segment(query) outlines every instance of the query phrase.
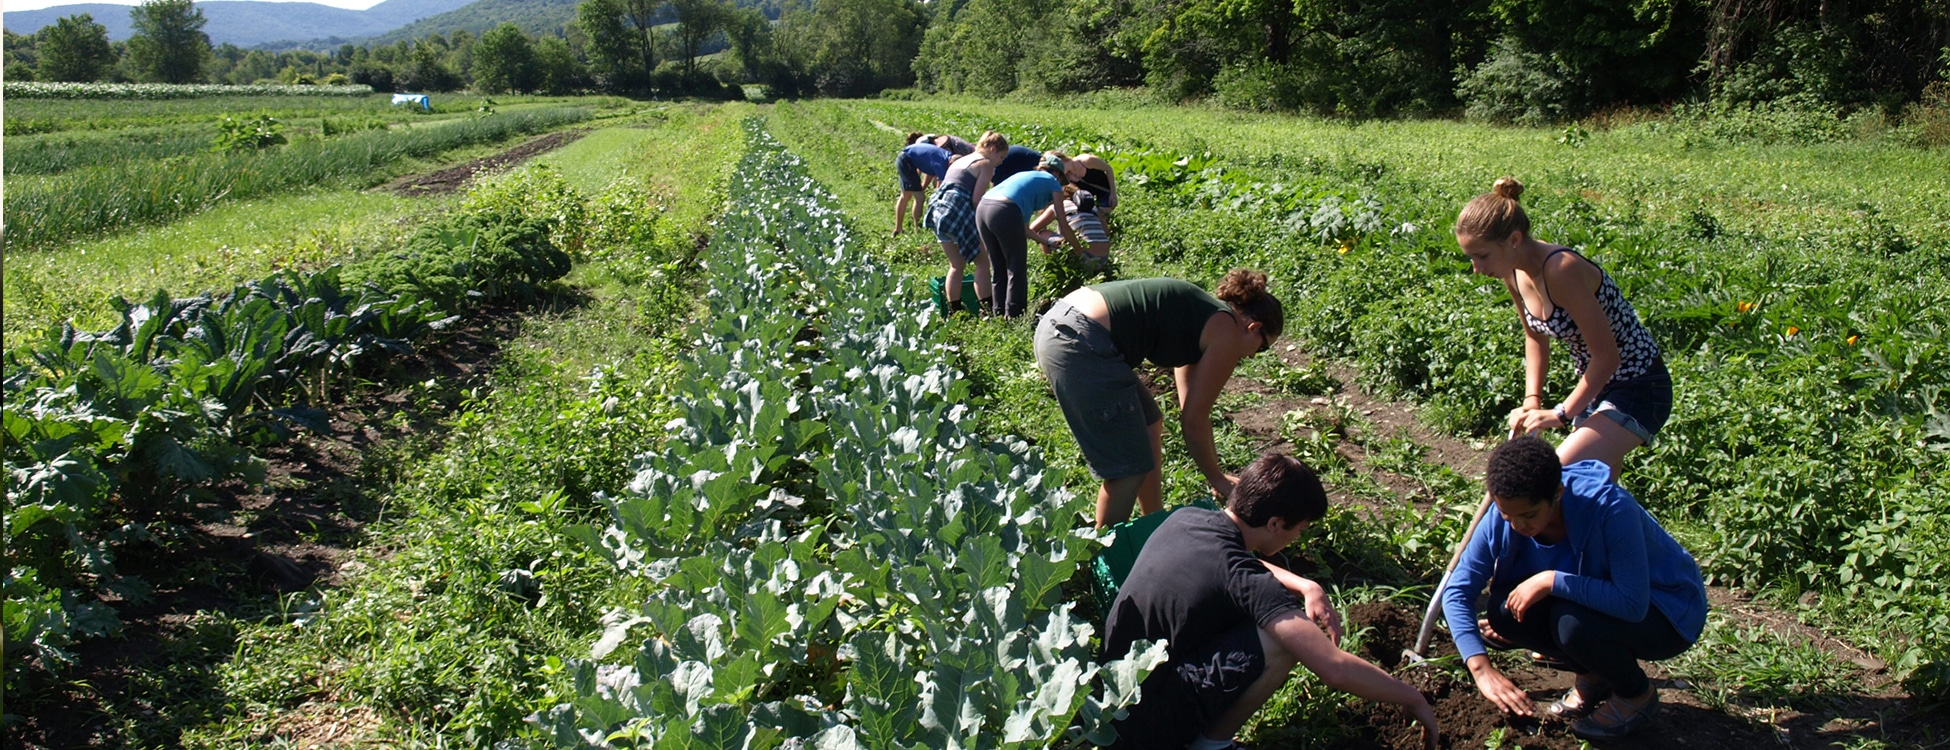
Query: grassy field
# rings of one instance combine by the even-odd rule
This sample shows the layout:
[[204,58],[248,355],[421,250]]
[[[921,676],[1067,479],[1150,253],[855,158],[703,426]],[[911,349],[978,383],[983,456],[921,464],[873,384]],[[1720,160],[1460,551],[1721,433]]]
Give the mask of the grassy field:
[[[1235,264],[1271,271],[1288,306],[1290,341],[1317,362],[1304,370],[1259,357],[1239,373],[1264,390],[1226,395],[1221,411],[1267,411],[1283,400],[1325,398],[1327,405],[1277,416],[1280,437],[1350,498],[1307,539],[1308,554],[1332,567],[1342,605],[1417,607],[1481,488],[1404,431],[1388,432],[1333,393],[1344,385],[1417,405],[1423,422],[1479,443],[1514,394],[1520,340],[1505,302],[1468,274],[1446,229],[1457,207],[1501,173],[1523,177],[1541,238],[1576,244],[1607,265],[1669,348],[1681,401],[1659,447],[1636,453],[1625,482],[1701,556],[1710,573],[1877,653],[1921,695],[1940,690],[1950,611],[1950,484],[1941,407],[1950,288],[1950,152],[1910,148],[1871,133],[1836,143],[1763,145],[1660,119],[1587,129],[1498,129],[1450,122],[1345,123],[1162,107],[1056,108],[962,102],[817,101],[774,105],[626,105],[577,142],[539,157],[503,184],[564,185],[552,199],[576,228],[575,269],[541,306],[525,310],[485,387],[470,392],[453,418],[375,454],[357,494],[383,511],[342,560],[337,581],[235,611],[186,615],[153,664],[120,693],[60,682],[52,692],[100,713],[96,745],[366,745],[428,747],[550,741],[528,718],[581,696],[600,713],[578,669],[597,639],[634,638],[607,660],[652,669],[663,639],[689,649],[692,634],[617,631],[617,615],[669,599],[718,560],[686,560],[672,585],[584,542],[638,539],[654,559],[722,530],[631,527],[657,447],[694,426],[673,419],[699,403],[757,414],[771,390],[726,391],[748,369],[798,393],[782,423],[820,422],[818,440],[747,481],[809,505],[788,529],[832,526],[826,545],[878,551],[890,540],[860,533],[881,512],[938,521],[930,483],[905,456],[846,469],[877,413],[845,412],[851,394],[889,399],[867,375],[934,344],[884,342],[917,331],[946,337],[956,380],[904,386],[966,411],[961,428],[1007,458],[990,467],[1077,490],[1050,493],[1056,527],[1084,518],[1093,486],[1034,363],[1025,321],[916,322],[922,295],[850,300],[833,269],[886,265],[907,293],[944,266],[928,232],[892,237],[889,158],[909,126],[972,137],[991,126],[1030,146],[1096,150],[1115,161],[1124,190],[1115,254],[1122,277],[1170,275],[1207,283]],[[373,192],[321,190],[230,202],[153,227],[7,255],[5,333],[11,343],[63,318],[99,326],[111,294],[210,291],[284,267],[311,267],[386,252],[424,220],[468,201],[523,200],[504,187],[490,198],[411,199]],[[1861,674],[1833,654],[1735,619],[1715,619],[1697,652],[1671,666],[1715,712],[1834,701]],[[787,200],[736,219],[755,240],[746,265],[711,269],[699,255],[731,205],[732,169],[750,149],[740,121],[756,113],[820,184],[782,181],[834,195],[840,212]],[[797,652],[742,690],[738,654],[702,657],[723,683],[695,695],[743,707],[802,696],[858,710],[857,690],[898,690],[907,678],[870,686],[800,642],[754,650]],[[1337,747],[1357,736],[1366,709],[1308,679],[1292,682],[1245,735],[1267,747]],[[849,595],[849,623],[812,636],[818,651],[873,633],[919,638],[926,601],[889,588],[883,596]],[[210,114],[180,102],[142,102],[119,122],[160,143]],[[916,485],[870,489],[916,503],[849,509],[843,469]],[[1184,500],[1205,491],[1168,418],[1167,495]],[[803,234],[833,233],[872,257],[830,257],[769,216],[807,211]],[[1228,466],[1248,463],[1267,440],[1225,419],[1217,445]],[[761,574],[810,577],[840,550],[794,544],[791,560]],[[777,530],[739,530],[725,565],[783,538]],[[79,130],[96,109],[48,107],[22,116]],[[698,318],[736,293],[767,304],[750,314]],[[308,100],[304,117],[360,117],[377,111]],[[895,321],[869,332],[848,328],[862,304]],[[984,551],[941,550],[943,570],[979,565]],[[974,586],[957,578],[929,584],[965,605]],[[1048,268],[1034,269],[1037,296],[1060,294]],[[411,401],[453,386],[430,380],[398,394]],[[1405,480],[1434,502],[1423,513],[1401,497]],[[723,381],[688,382],[687,371],[721,364]],[[882,357],[846,373],[824,357]],[[867,558],[837,586],[875,578]],[[452,160],[494,148],[479,146],[414,161]],[[1075,580],[1060,595],[1090,615]],[[1028,605],[1034,614],[1055,603],[1053,589]],[[504,110],[562,102],[497,100]],[[725,424],[734,436],[777,424]],[[1318,362],[1355,374],[1341,385]],[[929,662],[962,648],[943,640]],[[82,146],[103,134],[62,133]]]
[[[1877,136],[1812,145],[1711,142],[1677,124],[1651,121],[1580,133],[1435,122],[1346,123],[1175,108],[1070,109],[965,103],[818,102],[780,105],[772,126],[842,198],[861,230],[912,273],[937,275],[940,255],[928,237],[891,239],[888,154],[909,128],[974,136],[991,127],[1033,147],[1097,151],[1114,160],[1126,191],[1116,255],[1122,276],[1171,275],[1209,284],[1234,265],[1272,273],[1287,304],[1291,339],[1310,353],[1351,365],[1363,390],[1420,403],[1424,420],[1480,441],[1520,392],[1521,341],[1506,299],[1468,272],[1446,229],[1460,205],[1503,173],[1523,178],[1537,237],[1581,247],[1614,275],[1665,346],[1678,383],[1678,406],[1656,449],[1635,452],[1624,482],[1682,534],[1714,580],[1760,591],[1876,651],[1925,692],[1941,690],[1950,557],[1940,520],[1950,507],[1949,420],[1937,396],[1946,385],[1946,259],[1950,259],[1949,151],[1912,148]],[[990,432],[1027,435],[1063,464],[1075,450],[1032,370],[1027,328],[986,323],[955,328]],[[1196,496],[1203,484],[1167,437],[1168,495]],[[1560,356],[1551,391],[1568,390],[1569,374]],[[1474,505],[1466,483],[1447,501],[1458,509]],[[1427,576],[1428,563],[1407,555],[1408,572]],[[1421,541],[1383,537],[1383,549]]]

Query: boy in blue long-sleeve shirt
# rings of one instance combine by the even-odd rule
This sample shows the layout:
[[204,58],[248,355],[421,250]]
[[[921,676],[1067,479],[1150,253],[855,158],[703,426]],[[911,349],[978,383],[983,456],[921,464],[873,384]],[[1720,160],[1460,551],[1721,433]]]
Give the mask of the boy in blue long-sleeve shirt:
[[[1611,739],[1635,732],[1651,720],[1658,708],[1656,693],[1638,661],[1671,659],[1692,646],[1704,627],[1708,603],[1696,561],[1625,490],[1610,481],[1610,467],[1594,459],[1562,467],[1548,442],[1523,436],[1499,446],[1490,456],[1486,482],[1497,507],[1476,529],[1442,595],[1445,614],[1459,653],[1464,657],[1480,691],[1500,708],[1522,715],[1532,714],[1529,698],[1489,661],[1484,646],[1529,648],[1561,663],[1577,674],[1576,686],[1546,710],[1575,722],[1573,732],[1588,739]],[[1474,603],[1486,586],[1490,591],[1487,619],[1479,624]]]

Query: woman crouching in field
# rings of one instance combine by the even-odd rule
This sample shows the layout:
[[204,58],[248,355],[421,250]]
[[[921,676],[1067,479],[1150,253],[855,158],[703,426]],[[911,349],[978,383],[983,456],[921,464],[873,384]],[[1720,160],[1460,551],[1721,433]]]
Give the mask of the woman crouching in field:
[[1234,268],[1219,285],[1216,296],[1189,282],[1165,278],[1116,281],[1078,289],[1057,302],[1038,322],[1034,352],[1092,473],[1103,481],[1096,508],[1095,522],[1100,528],[1129,518],[1134,500],[1147,514],[1161,509],[1162,411],[1135,369],[1144,360],[1173,369],[1183,435],[1189,452],[1217,498],[1228,498],[1237,479],[1223,470],[1214,442],[1211,416],[1217,396],[1240,361],[1269,349],[1284,329],[1283,307],[1267,288],[1266,274]]
[[[1518,311],[1525,335],[1525,393],[1521,407],[1509,414],[1510,429],[1533,435],[1544,428],[1571,427],[1574,432],[1559,445],[1558,454],[1565,465],[1596,458],[1609,466],[1613,481],[1618,477],[1626,452],[1651,441],[1668,419],[1673,401],[1672,384],[1659,347],[1608,273],[1572,249],[1540,241],[1530,235],[1530,222],[1518,200],[1524,187],[1512,177],[1497,179],[1492,192],[1477,196],[1462,210],[1455,225],[1455,237],[1477,273],[1500,278]],[[1563,340],[1570,351],[1579,381],[1570,394],[1552,408],[1544,408],[1542,393],[1547,380],[1551,339]]]
[[944,287],[944,298],[949,311],[962,311],[960,296],[965,266],[972,261],[975,265],[975,288],[983,310],[992,307],[991,255],[984,252],[976,226],[975,206],[989,189],[994,168],[1008,153],[1009,145],[1005,137],[991,130],[981,138],[969,154],[956,159],[947,169],[940,185],[929,200],[926,225],[934,231],[950,264]]
[[[1623,489],[1610,480],[1608,467],[1593,459],[1563,467],[1548,442],[1523,435],[1496,448],[1488,459],[1486,483],[1498,510],[1477,525],[1441,597],[1453,639],[1483,695],[1504,711],[1526,716],[1533,714],[1531,700],[1491,663],[1484,647],[1531,649],[1576,675],[1575,686],[1545,710],[1573,724],[1573,733],[1590,740],[1615,739],[1639,730],[1658,713],[1658,694],[1637,662],[1670,659],[1689,649],[1703,631],[1707,612],[1706,594],[1697,562]],[[1474,604],[1486,585],[1489,590],[1489,617],[1479,622]]]

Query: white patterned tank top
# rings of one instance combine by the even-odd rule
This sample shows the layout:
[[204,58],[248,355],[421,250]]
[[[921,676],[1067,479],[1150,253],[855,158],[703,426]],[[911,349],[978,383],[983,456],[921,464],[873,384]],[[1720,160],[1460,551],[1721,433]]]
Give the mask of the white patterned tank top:
[[[1610,324],[1611,331],[1619,349],[1620,365],[1612,377],[1613,381],[1627,380],[1645,374],[1662,353],[1630,303],[1626,300],[1609,274],[1587,258],[1576,256],[1600,269],[1602,279],[1596,297]],[[1526,327],[1531,330],[1565,342],[1572,356],[1577,374],[1581,377],[1588,368],[1590,356],[1584,337],[1567,311],[1556,305],[1553,298],[1551,315],[1546,319],[1540,320],[1530,313],[1527,305],[1519,304]],[[1560,249],[1549,254],[1545,261],[1546,268],[1554,255],[1572,250]],[[1549,297],[1547,281],[1543,289]]]

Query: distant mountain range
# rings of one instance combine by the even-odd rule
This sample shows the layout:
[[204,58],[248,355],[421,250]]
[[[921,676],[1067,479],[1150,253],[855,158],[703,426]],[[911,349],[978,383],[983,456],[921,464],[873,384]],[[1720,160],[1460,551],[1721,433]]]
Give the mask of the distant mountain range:
[[[308,2],[263,2],[252,0],[219,0],[196,3],[208,21],[204,29],[214,44],[232,43],[246,48],[264,45],[305,46],[298,42],[332,39],[352,40],[382,34],[422,19],[463,7],[476,0],[388,0],[363,11],[350,10]],[[32,10],[4,12],[4,28],[18,34],[31,34],[65,16],[86,12],[106,28],[111,40],[125,40],[133,34],[130,12],[134,6],[98,3],[83,3]],[[482,5],[500,4],[503,0],[479,0]],[[574,3],[568,4],[572,17]]]
[[[477,35],[510,21],[530,35],[555,34],[574,21],[579,0],[388,0],[361,12],[306,2],[264,2],[257,0],[208,0],[196,3],[208,21],[204,29],[214,43],[273,49],[329,49],[343,42],[385,44],[463,29]],[[5,29],[18,34],[31,34],[65,16],[86,12],[106,28],[111,40],[125,40],[133,34],[129,5],[86,3],[4,13]],[[810,8],[812,0],[733,0],[734,7],[756,8],[775,21],[789,8]],[[659,22],[675,22],[675,12],[668,5],[659,10]]]

